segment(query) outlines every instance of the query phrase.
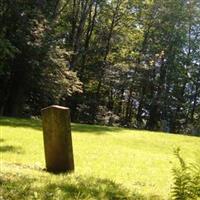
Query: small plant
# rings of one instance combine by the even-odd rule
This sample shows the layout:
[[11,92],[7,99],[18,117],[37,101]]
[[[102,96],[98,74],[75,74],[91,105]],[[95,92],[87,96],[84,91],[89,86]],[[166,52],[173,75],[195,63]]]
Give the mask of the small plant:
[[172,189],[172,199],[177,200],[195,200],[200,199],[200,164],[198,163],[187,164],[181,156],[180,154],[180,150],[178,147],[174,152],[174,153],[178,160],[180,165],[179,167],[174,167],[173,170],[173,175],[174,181]]

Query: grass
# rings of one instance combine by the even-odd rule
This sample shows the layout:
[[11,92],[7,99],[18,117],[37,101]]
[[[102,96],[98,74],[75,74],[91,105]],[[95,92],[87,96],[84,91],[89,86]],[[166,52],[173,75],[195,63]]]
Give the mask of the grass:
[[159,199],[169,199],[170,191],[172,184],[172,168],[177,162],[173,154],[173,149],[179,147],[181,148],[182,155],[189,163],[199,158],[200,144],[200,138],[154,132],[129,130],[121,128],[97,126],[76,124],[72,124],[72,130],[73,144],[75,163],[75,174],[69,174],[53,175],[42,170],[45,166],[44,159],[43,142],[41,124],[41,120],[5,118],[0,118],[0,157],[1,161],[0,180],[1,187],[0,192],[0,199],[61,199],[141,199],[150,199],[154,200]]

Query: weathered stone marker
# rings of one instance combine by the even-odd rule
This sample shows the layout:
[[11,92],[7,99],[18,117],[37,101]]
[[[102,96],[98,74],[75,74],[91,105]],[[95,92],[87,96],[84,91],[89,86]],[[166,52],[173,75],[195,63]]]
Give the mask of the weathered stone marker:
[[70,119],[70,110],[69,108],[53,105],[48,107],[41,110],[42,115],[43,131],[44,145],[45,155],[46,165],[47,171],[55,173],[68,172],[70,172],[74,170],[74,165],[73,152],[72,143]]

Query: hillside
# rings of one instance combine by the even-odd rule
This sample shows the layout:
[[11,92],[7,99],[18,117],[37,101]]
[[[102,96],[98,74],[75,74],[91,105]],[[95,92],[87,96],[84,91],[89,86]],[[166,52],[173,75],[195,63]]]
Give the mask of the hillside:
[[75,165],[75,173],[70,175],[54,175],[47,173],[42,169],[45,169],[41,121],[37,120],[6,118],[0,118],[0,150],[1,160],[0,181],[1,187],[0,191],[1,199],[101,199],[165,199],[169,198],[170,188],[173,183],[171,169],[177,162],[172,150],[180,146],[182,156],[189,162],[194,161],[198,158],[198,153],[200,150],[200,138],[187,136],[145,131],[138,131],[119,128],[76,124],[72,124],[72,131]]

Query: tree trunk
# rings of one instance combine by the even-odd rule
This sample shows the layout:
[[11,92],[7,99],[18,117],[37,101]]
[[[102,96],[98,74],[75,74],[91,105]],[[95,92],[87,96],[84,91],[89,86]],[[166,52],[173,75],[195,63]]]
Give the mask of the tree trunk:
[[28,84],[30,70],[26,63],[24,63],[23,58],[24,57],[18,57],[17,59],[16,57],[16,62],[13,62],[12,66],[13,65],[11,74],[10,83],[7,89],[8,89],[8,97],[6,100],[3,114],[7,116],[21,116],[23,112],[24,104],[25,104],[26,96],[25,98],[27,88],[29,87],[29,82]]

